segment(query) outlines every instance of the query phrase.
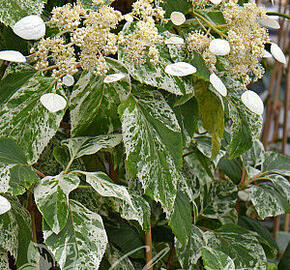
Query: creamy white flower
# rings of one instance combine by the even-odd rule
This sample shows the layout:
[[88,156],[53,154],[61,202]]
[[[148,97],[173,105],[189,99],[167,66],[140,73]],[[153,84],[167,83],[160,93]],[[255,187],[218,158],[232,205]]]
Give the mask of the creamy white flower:
[[4,197],[0,195],[0,215],[1,215],[7,212],[11,209],[11,205],[9,201]]
[[195,67],[188,63],[182,62],[178,62],[176,63],[167,65],[165,69],[165,72],[170,75],[175,76],[179,76],[181,77],[190,75],[196,72],[197,71]]
[[222,0],[211,0],[209,1],[216,5],[220,4]]
[[183,13],[174,11],[174,12],[171,13],[170,20],[171,20],[173,24],[178,26],[183,24],[186,20],[185,15]]
[[250,194],[248,189],[244,190],[242,190],[238,192],[238,197],[241,199],[239,200],[246,201],[244,202],[250,201]]
[[131,23],[131,21],[132,23],[134,19],[132,15],[130,14],[126,14],[125,13],[124,18],[126,21]]
[[263,58],[271,58],[272,56],[272,54],[271,54],[266,50],[264,50]]
[[180,37],[174,36],[172,37],[171,37],[168,39],[167,39],[164,41],[166,45],[180,45],[184,44],[184,39]]
[[5,51],[0,51],[0,59],[13,62],[26,62],[26,58],[23,55],[23,54],[17,51],[11,50],[3,50]]
[[104,80],[104,83],[110,83],[115,82],[121,80],[126,77],[126,74],[122,73],[117,73],[115,74],[111,74],[106,76]]
[[72,86],[75,82],[74,77],[72,75],[68,74],[66,75],[62,78],[62,80],[63,84],[67,86]]
[[221,79],[214,73],[213,72],[210,76],[210,81],[213,86],[222,96],[226,96],[227,94],[227,89]]
[[255,113],[260,115],[263,114],[264,109],[264,105],[263,102],[259,96],[259,95],[249,89],[242,94],[241,99],[245,106],[250,110]]
[[274,19],[269,16],[266,16],[258,20],[261,25],[269,28],[278,29],[280,28],[280,25],[278,21]]
[[42,95],[40,99],[41,102],[44,107],[51,112],[54,113],[58,111],[62,110],[66,107],[67,103],[66,99],[63,97],[57,94],[53,93],[48,93],[43,95]]
[[271,54],[272,54],[275,59],[279,62],[284,63],[282,64],[286,64],[286,58],[283,52],[279,46],[277,44],[273,43],[272,43],[270,47]]
[[209,47],[210,52],[216,55],[220,55],[221,56],[229,54],[230,50],[230,46],[228,41],[223,39],[215,39],[211,41]]
[[37,40],[41,38],[45,35],[46,29],[45,23],[44,22],[41,17],[40,17],[36,15],[31,15],[23,18],[16,23],[12,28],[14,33],[20,37],[27,40]]

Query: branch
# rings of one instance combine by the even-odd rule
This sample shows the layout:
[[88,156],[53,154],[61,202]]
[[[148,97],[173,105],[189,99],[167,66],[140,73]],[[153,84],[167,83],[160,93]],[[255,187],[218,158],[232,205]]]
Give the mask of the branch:
[[270,15],[276,16],[283,17],[287,19],[290,19],[290,15],[282,13],[276,12],[268,12],[265,14],[272,16]]
[[153,270],[152,259],[152,244],[151,229],[151,225],[149,231],[145,231],[145,237],[146,253],[146,270]]

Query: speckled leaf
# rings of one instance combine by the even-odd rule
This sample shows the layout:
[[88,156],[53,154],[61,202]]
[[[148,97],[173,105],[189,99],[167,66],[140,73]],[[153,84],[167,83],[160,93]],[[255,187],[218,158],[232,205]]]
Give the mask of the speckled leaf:
[[119,109],[122,123],[123,138],[126,152],[129,169],[133,175],[138,177],[142,184],[146,194],[150,196],[157,201],[160,201],[165,211],[170,212],[173,206],[176,194],[176,187],[178,179],[178,169],[180,169],[182,164],[182,138],[181,131],[176,118],[172,110],[158,91],[151,90],[142,92],[134,97],[131,97],[127,102],[122,104]]
[[25,193],[28,188],[34,183],[38,181],[39,179],[33,169],[27,164],[27,160],[24,154],[15,142],[15,141],[9,138],[0,137],[0,192],[8,192],[14,195],[19,195]]
[[[126,54],[122,48],[119,50],[119,54],[118,59],[126,66],[133,78],[143,84],[147,84],[165,90],[169,92],[177,95],[181,95],[193,92],[193,81],[192,76],[180,77],[168,75],[165,71],[165,66],[172,63],[169,51],[166,45],[159,45],[158,47],[160,54],[159,61],[164,64],[156,63],[151,63],[150,58],[146,56],[146,63],[142,64],[135,63],[131,62],[126,58]],[[130,27],[125,26],[123,30],[126,34],[131,33],[135,27],[133,22]]]
[[[8,96],[3,104],[0,100],[0,136],[5,136],[15,138],[19,146],[23,149],[30,164],[35,163],[49,141],[55,134],[63,117],[65,110],[60,111],[56,113],[50,113],[40,102],[40,97],[49,90],[54,78],[43,77],[39,75],[36,75],[25,82],[12,94],[12,93]],[[19,76],[18,74],[14,74],[15,81]]]
[[266,177],[269,181],[262,183],[258,185],[254,185],[250,188],[251,194],[251,200],[259,216],[263,219],[267,217],[270,217],[288,213],[290,212],[290,184],[288,180],[283,177],[279,175],[273,175],[267,175]]
[[70,153],[71,160],[79,158],[85,155],[90,155],[94,154],[102,149],[110,149],[121,143],[122,139],[122,135],[120,134],[113,134],[111,135],[102,135],[94,137],[86,137],[88,136],[67,139],[62,141],[61,144],[67,147]]
[[240,82],[236,81],[229,77],[225,77],[223,81],[228,90],[228,98],[229,104],[228,108],[229,112],[229,117],[232,119],[233,123],[231,127],[231,140],[229,150],[229,156],[231,159],[235,158],[239,156],[251,148],[254,140],[258,139],[262,128],[262,116],[256,114],[248,110],[242,102],[241,97],[242,93],[245,91],[243,87]]
[[65,226],[68,218],[69,212],[69,204],[68,206],[69,193],[75,189],[76,189],[80,181],[77,175],[70,173],[72,174],[62,174],[55,176],[48,176],[42,179],[38,186],[35,188],[34,193],[35,201],[40,212],[47,223],[54,233],[58,234]]
[[230,257],[234,261],[235,265],[235,269],[243,269],[262,270],[266,270],[266,257],[264,251],[257,238],[255,233],[249,231],[237,225],[233,224],[227,224],[214,231],[208,231],[204,233],[204,236],[207,240],[207,246],[220,251],[224,253]]
[[99,266],[106,249],[108,241],[107,237],[101,216],[89,210],[79,203],[73,200],[70,200],[70,212],[68,217],[68,221],[64,229],[58,234],[54,234],[46,224],[44,227],[44,239],[45,243],[52,252],[61,269],[97,270]]
[[278,153],[270,152],[266,152],[265,155],[265,162],[263,163],[262,170],[264,172],[269,171],[273,171],[279,174],[290,176],[290,157]]
[[122,217],[128,220],[134,220],[138,221],[140,225],[145,229],[143,230],[148,230],[150,225],[150,207],[148,203],[141,197],[136,195],[130,194],[126,187],[112,183],[111,179],[103,172],[97,172],[93,173],[87,172],[83,172],[86,176],[86,180],[95,190],[98,194],[104,197],[108,197],[117,199],[117,202],[115,206],[118,206],[121,217]]
[[124,254],[123,254],[116,248],[112,245],[109,245],[107,248],[106,252],[105,257],[110,264],[110,267],[114,269],[115,270],[135,270],[135,269],[129,258],[127,256],[123,258]]
[[204,266],[206,270],[236,270],[233,260],[228,256],[222,252],[208,247],[203,247],[202,250],[202,257]]
[[[244,161],[245,161],[249,164],[254,167],[261,165],[265,160],[265,151],[262,142],[257,139],[253,143],[253,145],[250,150],[246,152],[243,156]],[[290,160],[289,161],[290,163]]]
[[0,250],[3,249],[10,252],[16,260],[17,267],[19,267],[26,263],[27,257],[27,250],[29,245],[32,240],[32,233],[31,229],[30,216],[28,212],[20,203],[16,197],[7,196],[7,198],[11,204],[11,210],[4,214],[0,216]]
[[118,118],[117,111],[117,107],[119,103],[119,98],[114,89],[114,84],[103,84],[103,77],[97,76],[89,72],[83,72],[80,78],[74,87],[70,100],[71,131],[72,136],[94,136],[100,134],[110,133],[119,128],[121,124]]
[[42,11],[47,0],[0,0],[0,21],[6,25],[13,26],[17,21],[26,16],[35,14],[39,15]]
[[183,269],[192,270],[194,269],[194,265],[196,264],[198,260],[201,256],[202,247],[206,246],[207,242],[207,241],[204,237],[204,232],[194,225],[192,225],[191,233],[191,237],[187,238],[185,243],[183,246],[176,238],[175,241],[176,253],[180,263]]
[[9,264],[9,260],[7,254],[5,252],[1,253],[0,251],[0,269],[3,270],[10,270]]

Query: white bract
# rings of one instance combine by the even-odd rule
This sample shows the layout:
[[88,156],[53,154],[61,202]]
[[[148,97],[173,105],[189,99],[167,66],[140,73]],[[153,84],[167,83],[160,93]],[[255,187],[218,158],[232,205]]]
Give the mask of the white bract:
[[126,74],[122,73],[114,73],[116,74],[111,74],[106,76],[104,80],[104,83],[109,83],[116,82],[120,80],[121,80],[126,77]]
[[132,15],[128,14],[126,14],[125,16],[124,14],[124,18],[127,22],[131,22],[129,23],[133,22],[134,19]]
[[216,5],[220,4],[222,0],[211,0],[209,1]]
[[73,85],[75,81],[73,76],[69,74],[65,75],[62,79],[63,84],[67,86],[71,86]]
[[241,200],[246,202],[250,200],[250,195],[249,190],[245,189],[247,190],[242,190],[238,192],[238,196],[240,199]]
[[41,96],[40,101],[45,108],[49,111],[53,113],[62,110],[66,107],[67,103],[66,99],[63,97],[57,94],[53,93],[48,93]]
[[271,58],[272,56],[272,54],[271,54],[266,50],[264,50],[263,58]]
[[5,51],[0,51],[0,59],[13,62],[26,62],[26,59],[24,55],[23,57],[23,54],[17,51],[11,50],[3,50]]
[[220,55],[221,56],[229,54],[230,50],[230,46],[228,41],[227,40],[219,39],[216,39],[212,40],[209,46],[209,48],[210,52],[216,55]]
[[183,24],[186,20],[185,15],[183,13],[174,11],[174,12],[171,13],[170,20],[171,20],[173,24],[178,26]]
[[286,64],[286,58],[283,52],[279,46],[277,44],[273,43],[272,42],[270,49],[271,52],[273,56],[277,61],[281,63]]
[[178,62],[176,63],[167,65],[165,69],[165,72],[170,75],[174,76],[178,76],[182,77],[183,76],[187,76],[192,74],[196,72],[197,71],[195,67],[188,63],[182,62]]
[[184,44],[184,39],[180,37],[172,36],[174,37],[169,37],[171,38],[167,39],[164,41],[166,45],[180,45]]
[[4,197],[0,195],[0,215],[1,215],[7,212],[11,209],[11,205],[9,201]]
[[259,95],[249,89],[242,94],[241,99],[245,106],[250,110],[255,113],[260,115],[263,114],[264,109],[264,105],[263,102],[259,96]]
[[46,29],[46,27],[44,21],[39,16],[35,15],[31,15],[23,18],[16,23],[12,28],[14,33],[20,37],[27,40],[37,40],[41,38],[45,35]]
[[227,94],[227,89],[221,79],[214,73],[213,72],[210,76],[210,81],[213,86],[222,96],[226,96]]
[[259,22],[261,25],[269,28],[278,29],[280,28],[280,25],[278,21],[274,19],[269,16],[266,16],[264,17],[260,19],[259,18]]

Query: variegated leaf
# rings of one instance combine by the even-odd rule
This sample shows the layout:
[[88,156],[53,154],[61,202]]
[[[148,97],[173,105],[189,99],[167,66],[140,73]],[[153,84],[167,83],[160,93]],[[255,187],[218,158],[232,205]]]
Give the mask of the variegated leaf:
[[[0,101],[0,136],[4,136],[14,138],[25,153],[29,163],[35,163],[49,141],[55,134],[59,127],[61,121],[65,112],[64,110],[54,113],[50,113],[40,102],[40,97],[45,93],[50,90],[54,78],[44,77],[40,75],[36,75],[25,81],[21,73],[15,73],[13,74],[9,74],[3,81],[0,88],[0,93],[2,90],[5,94],[5,98]],[[11,90],[6,82],[13,80],[20,80],[20,82],[15,84]]]
[[205,269],[208,270],[236,270],[233,260],[228,256],[224,253],[218,250],[213,249],[208,247],[203,247],[202,250],[202,257]]
[[0,269],[4,270],[8,270],[10,269],[9,264],[9,260],[7,255],[6,252],[0,252]]
[[27,160],[24,154],[21,150],[17,145],[13,139],[1,137],[0,140],[0,192],[8,192],[14,195],[20,195],[26,192],[26,191],[31,185],[39,180],[38,176],[36,174],[32,168],[27,164]]
[[103,84],[103,77],[97,76],[89,72],[82,72],[81,77],[75,85],[70,100],[71,131],[72,136],[78,136],[104,134],[110,133],[119,128],[121,124],[120,124],[117,112],[117,107],[120,101],[118,96],[114,88],[114,84]]
[[4,214],[0,216],[0,250],[9,251],[12,256],[16,259],[16,263],[19,268],[21,266],[27,262],[27,253],[28,247],[32,240],[32,236],[30,216],[28,212],[20,203],[16,197],[7,196],[7,198],[11,204],[11,210]]
[[69,174],[62,174],[55,176],[48,176],[42,179],[34,191],[35,201],[39,210],[42,214],[46,222],[54,233],[58,234],[65,226],[68,218],[69,212],[69,206],[68,202],[69,198],[69,193],[75,189],[76,189],[80,181],[77,175],[71,173]]
[[86,180],[94,189],[98,194],[104,197],[116,198],[114,208],[119,211],[122,217],[128,220],[135,220],[139,222],[140,226],[142,226],[144,230],[148,230],[150,225],[150,206],[142,197],[132,194],[128,191],[126,187],[122,186],[112,183],[110,178],[106,174],[102,172],[97,172],[93,173],[87,172],[83,172],[86,176]]
[[122,124],[123,137],[129,169],[133,175],[138,177],[142,184],[146,194],[150,196],[157,201],[160,201],[165,211],[170,212],[173,206],[176,194],[176,187],[179,176],[178,173],[182,163],[182,138],[181,131],[174,113],[165,101],[162,95],[155,90],[141,92],[130,98],[120,106],[120,112]]
[[68,217],[68,221],[64,229],[58,234],[52,232],[46,224],[44,227],[44,240],[46,245],[52,252],[61,269],[97,270],[105,252],[108,240],[101,216],[89,210],[78,202],[70,200],[70,212]]
[[6,25],[13,26],[17,21],[26,16],[35,14],[40,15],[42,11],[47,0],[8,0],[10,1],[4,0],[0,0],[0,21]]
[[265,155],[265,160],[262,166],[262,171],[264,172],[269,171],[288,176],[290,176],[290,157],[288,156],[283,155],[279,153],[271,152],[266,152]]
[[262,142],[257,139],[253,142],[253,146],[251,147],[249,151],[248,151],[243,155],[244,161],[245,161],[252,166],[255,167],[263,164],[265,160],[265,151]]

